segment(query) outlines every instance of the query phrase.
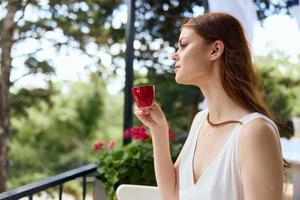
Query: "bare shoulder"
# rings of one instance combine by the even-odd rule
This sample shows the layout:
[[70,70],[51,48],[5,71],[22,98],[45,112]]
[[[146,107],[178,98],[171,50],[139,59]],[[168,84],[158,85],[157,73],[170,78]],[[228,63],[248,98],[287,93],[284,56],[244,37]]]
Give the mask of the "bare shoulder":
[[282,194],[283,176],[283,169],[282,156],[277,134],[275,128],[267,121],[261,118],[257,118],[246,124],[242,129],[239,136],[239,159],[242,181],[244,186],[245,194],[249,199],[281,199]]
[[279,144],[278,138],[275,127],[270,123],[264,119],[258,118],[251,121],[244,126],[241,131],[239,138],[240,163],[242,163],[250,158],[256,159],[253,162],[264,162],[272,157],[276,156],[277,157],[281,157],[280,142]]
[[271,123],[270,123],[264,119],[260,118],[256,118],[245,125],[242,129],[240,135],[239,142],[246,145],[249,144],[255,144],[257,145],[262,144],[264,145],[273,144],[273,141],[277,146],[278,140],[278,139],[275,127],[273,127]]

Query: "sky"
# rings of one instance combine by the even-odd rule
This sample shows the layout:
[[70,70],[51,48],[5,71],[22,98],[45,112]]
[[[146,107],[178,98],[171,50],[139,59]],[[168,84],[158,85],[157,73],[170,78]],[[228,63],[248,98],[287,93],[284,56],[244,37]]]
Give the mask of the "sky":
[[291,60],[295,60],[296,55],[300,54],[300,28],[297,23],[297,21],[288,15],[275,15],[267,18],[264,23],[262,27],[258,22],[255,24],[254,33],[253,50],[255,55],[265,55],[273,49],[277,49],[282,51],[291,56]]
[[[296,61],[297,55],[300,55],[300,28],[295,19],[288,15],[274,15],[267,18],[262,25],[258,22],[255,23],[254,30],[254,36],[252,48],[254,55],[266,55],[275,49],[279,50],[290,56],[292,61]],[[71,49],[67,49],[65,50],[69,55],[57,54],[56,50],[49,47],[47,50],[37,55],[38,59],[42,59],[47,58],[51,60],[56,69],[56,77],[51,80],[68,81],[74,81],[79,80],[83,81],[87,80],[87,71],[85,68],[86,65],[93,63],[91,59],[77,50]],[[23,57],[18,58],[18,55],[31,52],[40,45],[46,47],[51,45],[44,40],[37,42],[33,40],[29,40],[15,47],[12,55],[17,58],[13,60],[13,66],[21,66],[24,59]],[[40,75],[30,76],[23,78],[16,83],[15,87],[41,87],[45,86],[44,76]],[[125,67],[123,63],[123,67],[117,71],[118,78],[112,81],[107,86],[109,93],[113,94],[118,94],[124,85]],[[110,70],[111,59],[109,55],[102,51],[98,51],[97,54],[101,55],[101,61],[106,68]],[[25,68],[19,67],[12,70],[12,75],[11,79],[12,81],[16,79],[26,72]],[[116,13],[118,19],[122,20],[127,19],[126,12]],[[50,33],[46,36],[47,38],[56,37],[63,33],[58,32],[54,33]],[[96,47],[91,46],[89,51],[95,53]],[[121,22],[125,21],[115,20],[116,27]],[[145,69],[141,69],[142,73],[146,73]],[[136,63],[133,68],[138,69]],[[124,46],[117,48],[125,48]]]

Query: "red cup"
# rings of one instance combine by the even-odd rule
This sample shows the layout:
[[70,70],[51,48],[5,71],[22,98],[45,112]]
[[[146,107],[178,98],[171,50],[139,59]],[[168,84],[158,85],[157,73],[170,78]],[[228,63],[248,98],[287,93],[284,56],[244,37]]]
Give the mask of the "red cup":
[[137,105],[137,107],[142,108],[148,108],[152,106],[154,102],[155,94],[155,89],[154,85],[141,85],[137,86],[133,86],[131,90],[133,98],[135,101]]

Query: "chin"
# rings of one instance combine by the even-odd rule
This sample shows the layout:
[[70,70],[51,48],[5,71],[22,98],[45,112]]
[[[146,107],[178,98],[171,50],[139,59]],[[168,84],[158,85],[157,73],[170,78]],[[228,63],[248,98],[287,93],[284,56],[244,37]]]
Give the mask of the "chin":
[[178,84],[182,84],[182,81],[179,75],[177,74],[175,74],[175,82]]
[[191,83],[187,80],[182,77],[175,75],[175,82],[178,84],[187,85],[191,85]]

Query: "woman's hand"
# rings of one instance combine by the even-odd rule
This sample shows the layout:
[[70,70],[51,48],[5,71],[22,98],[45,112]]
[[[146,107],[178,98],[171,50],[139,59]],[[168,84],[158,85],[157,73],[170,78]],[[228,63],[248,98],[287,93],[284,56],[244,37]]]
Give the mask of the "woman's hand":
[[164,130],[168,131],[168,124],[164,114],[155,101],[153,105],[153,106],[149,108],[138,108],[135,104],[134,107],[134,112],[138,119],[146,126],[151,130]]

